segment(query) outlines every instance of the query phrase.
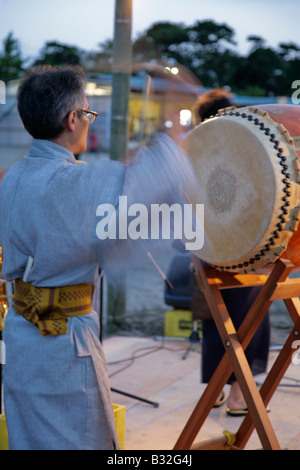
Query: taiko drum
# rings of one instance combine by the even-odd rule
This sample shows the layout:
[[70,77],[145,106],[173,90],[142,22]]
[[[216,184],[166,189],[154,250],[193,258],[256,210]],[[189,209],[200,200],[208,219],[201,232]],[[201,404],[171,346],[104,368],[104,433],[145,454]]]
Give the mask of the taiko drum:
[[204,203],[204,220],[205,240],[204,247],[195,255],[218,269],[234,272],[248,273],[275,262],[279,258],[289,259],[295,266],[300,266],[300,232],[299,225],[300,203],[300,107],[296,105],[287,105],[275,104],[241,108],[227,108],[219,111],[217,115],[206,120],[192,131],[183,142],[183,147],[191,158],[199,183],[203,200],[198,202]]

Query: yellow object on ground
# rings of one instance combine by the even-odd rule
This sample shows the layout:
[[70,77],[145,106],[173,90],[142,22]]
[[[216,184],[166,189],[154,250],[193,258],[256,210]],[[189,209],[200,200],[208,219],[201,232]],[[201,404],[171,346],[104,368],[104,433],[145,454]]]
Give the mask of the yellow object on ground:
[[8,437],[6,425],[5,415],[1,413],[0,418],[0,450],[8,450]]
[[118,437],[121,450],[125,450],[125,423],[126,411],[126,407],[122,405],[113,404],[113,409],[116,426],[117,435]]
[[[165,316],[164,335],[167,337],[174,337],[189,338],[193,330],[192,312],[189,310],[175,309],[165,312]],[[201,337],[201,328],[202,326],[201,321],[197,321],[197,328],[200,339]]]

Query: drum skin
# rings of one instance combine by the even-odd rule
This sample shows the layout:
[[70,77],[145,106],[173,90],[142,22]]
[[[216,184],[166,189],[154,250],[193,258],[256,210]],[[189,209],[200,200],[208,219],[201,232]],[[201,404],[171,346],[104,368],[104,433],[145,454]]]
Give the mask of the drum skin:
[[193,163],[199,183],[203,199],[192,203],[204,203],[204,220],[205,240],[204,247],[194,254],[218,269],[233,272],[247,273],[257,271],[280,258],[288,259],[296,266],[300,266],[300,230],[299,225],[300,203],[300,107],[296,105],[287,105],[276,104],[241,108],[227,108],[219,111],[217,115],[206,120],[192,131],[181,144]]

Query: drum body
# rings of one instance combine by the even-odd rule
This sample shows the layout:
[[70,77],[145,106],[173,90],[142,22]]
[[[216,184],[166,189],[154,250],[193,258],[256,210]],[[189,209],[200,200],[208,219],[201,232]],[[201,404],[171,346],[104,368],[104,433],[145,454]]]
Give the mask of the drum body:
[[183,147],[191,158],[199,183],[203,200],[192,202],[204,203],[204,219],[205,241],[203,249],[194,254],[220,270],[245,273],[254,272],[267,265],[274,262],[280,257],[290,260],[296,266],[300,266],[300,230],[298,226],[300,210],[300,107],[295,105],[262,105],[256,107],[238,108],[227,108],[214,117],[208,119],[192,131],[183,142]]

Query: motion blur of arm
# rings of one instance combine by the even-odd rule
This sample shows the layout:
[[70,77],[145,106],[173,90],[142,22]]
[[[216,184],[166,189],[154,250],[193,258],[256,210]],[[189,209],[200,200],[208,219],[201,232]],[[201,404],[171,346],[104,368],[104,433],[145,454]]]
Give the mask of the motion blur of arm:
[[123,192],[128,198],[128,204],[133,204],[139,202],[149,206],[155,203],[185,203],[200,202],[200,190],[198,182],[191,163],[188,156],[177,144],[174,140],[165,134],[160,133],[152,145],[141,148],[136,157],[128,166],[125,173]]
[[[102,265],[113,277],[124,268],[137,266],[147,261],[146,255],[148,251],[154,252],[160,245],[161,240],[151,238],[150,230],[159,231],[160,227],[153,227],[153,224],[157,224],[157,220],[153,221],[150,216],[153,205],[166,205],[170,208],[174,204],[183,208],[185,204],[201,204],[201,193],[198,182],[188,156],[184,152],[171,138],[164,134],[159,134],[157,138],[152,145],[141,148],[135,158],[126,167],[124,176],[122,196],[126,196],[126,206],[119,204],[116,214],[118,220],[126,218],[129,227],[130,217],[123,212],[134,208],[130,215],[134,215],[134,210],[139,210],[138,204],[142,205],[143,211],[147,213],[148,221],[148,236],[144,234],[134,239],[129,236],[109,242],[104,261]],[[170,244],[173,235],[171,233]]]

